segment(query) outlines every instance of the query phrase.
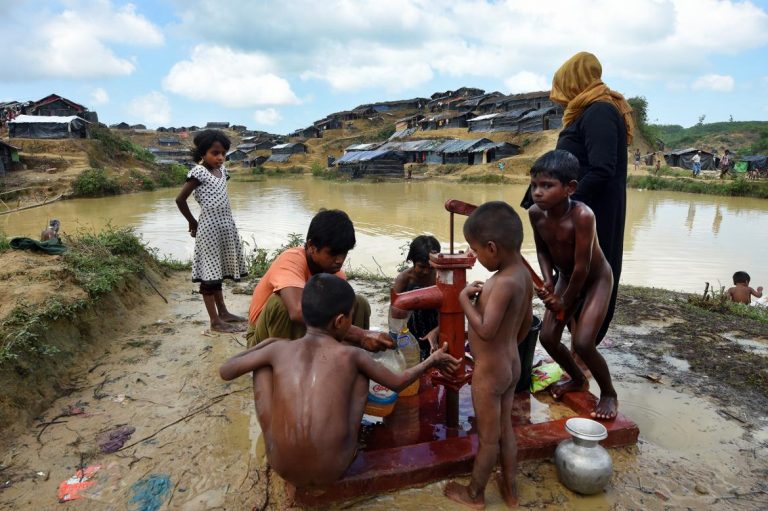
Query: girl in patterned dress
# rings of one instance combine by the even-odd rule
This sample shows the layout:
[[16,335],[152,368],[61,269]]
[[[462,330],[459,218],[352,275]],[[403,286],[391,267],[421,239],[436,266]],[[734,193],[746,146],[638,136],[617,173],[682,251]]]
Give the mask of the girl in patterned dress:
[[[195,239],[192,280],[200,283],[200,291],[210,318],[211,331],[232,332],[244,331],[247,319],[230,313],[225,306],[222,289],[222,280],[227,278],[236,281],[247,274],[241,242],[232,214],[227,193],[228,174],[224,164],[226,153],[230,147],[230,141],[220,130],[203,130],[194,139],[193,159],[200,163],[190,170],[185,184],[176,199],[177,206],[189,224],[189,232]],[[186,201],[192,193],[202,209],[199,218],[195,219]]]

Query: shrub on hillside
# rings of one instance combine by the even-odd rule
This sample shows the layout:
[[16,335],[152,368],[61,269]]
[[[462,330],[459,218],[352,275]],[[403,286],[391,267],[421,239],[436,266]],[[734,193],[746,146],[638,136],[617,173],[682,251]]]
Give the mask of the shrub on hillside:
[[160,167],[156,174],[156,182],[159,187],[181,186],[186,180],[188,170],[184,165],[176,164],[169,165],[165,165]]
[[108,195],[115,195],[120,193],[120,186],[116,180],[108,176],[103,169],[91,168],[84,171],[76,178],[73,184],[73,188],[76,195],[87,197],[94,197]]

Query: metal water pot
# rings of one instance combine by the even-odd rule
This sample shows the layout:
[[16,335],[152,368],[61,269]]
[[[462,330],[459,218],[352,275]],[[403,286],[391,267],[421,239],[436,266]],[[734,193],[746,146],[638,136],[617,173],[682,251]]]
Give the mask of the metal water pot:
[[600,423],[589,419],[581,418],[571,418],[566,423],[566,430],[573,438],[561,442],[556,449],[554,457],[558,476],[561,483],[574,492],[587,495],[594,494],[602,491],[609,481],[612,473],[612,461],[610,453],[597,442],[607,438],[607,429]]

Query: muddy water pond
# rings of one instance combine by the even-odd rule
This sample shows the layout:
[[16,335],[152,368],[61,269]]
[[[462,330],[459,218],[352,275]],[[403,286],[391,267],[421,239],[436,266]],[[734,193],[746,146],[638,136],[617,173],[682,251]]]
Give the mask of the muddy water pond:
[[[392,275],[403,258],[402,246],[421,232],[434,234],[447,249],[449,237],[449,217],[442,205],[447,198],[455,198],[477,204],[491,200],[504,200],[517,207],[526,187],[520,185],[467,185],[435,181],[408,182],[393,181],[381,183],[325,181],[306,177],[289,179],[269,179],[258,182],[230,182],[229,191],[236,221],[243,239],[250,245],[273,249],[280,246],[291,232],[304,234],[312,215],[320,208],[339,208],[348,211],[356,226],[358,243],[348,260],[352,266]],[[746,270],[751,274],[753,283],[759,285],[768,282],[768,270],[763,261],[768,250],[768,201],[754,198],[712,196],[659,191],[628,190],[628,207],[625,240],[625,256],[622,282],[626,284],[660,287],[691,292],[702,290],[705,281],[729,287],[734,270]],[[9,235],[37,236],[50,218],[58,218],[67,232],[103,226],[109,222],[117,226],[134,226],[150,245],[178,259],[191,259],[194,243],[186,231],[186,223],[174,204],[176,189],[163,190],[97,199],[77,199],[0,217],[0,228]],[[535,252],[530,228],[524,216],[525,236],[523,254],[533,259]],[[462,218],[457,218],[456,235],[460,248],[466,248],[461,234]],[[479,266],[471,271],[470,277],[484,279],[488,274]]]

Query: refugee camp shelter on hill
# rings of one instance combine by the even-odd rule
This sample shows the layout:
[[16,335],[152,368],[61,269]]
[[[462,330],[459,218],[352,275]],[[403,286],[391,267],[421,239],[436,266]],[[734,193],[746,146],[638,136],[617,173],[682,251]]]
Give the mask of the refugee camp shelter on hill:
[[0,176],[2,176],[9,172],[15,165],[19,163],[19,148],[4,142],[0,140]]
[[707,151],[694,148],[685,148],[667,152],[666,151],[663,155],[667,165],[674,167],[678,167],[690,170],[693,170],[693,156],[700,150],[701,166],[702,170],[715,170],[714,155]]
[[[482,138],[471,140],[448,140],[433,150],[435,152],[442,155],[442,164],[464,164],[471,165],[481,163],[483,153],[477,154],[472,152],[479,147],[493,142],[488,139]],[[477,157],[481,161],[475,161]]]
[[267,162],[287,162],[292,155],[299,154],[307,152],[307,148],[305,144],[301,143],[285,143],[271,147],[271,155],[267,160]]
[[750,156],[745,156],[740,158],[739,162],[746,162],[746,171],[754,171],[758,169],[763,170],[768,169],[768,156],[764,155],[754,155]]
[[204,127],[207,129],[225,129],[229,128],[230,124],[229,122],[207,122],[206,126]]
[[64,117],[73,116],[78,116],[90,122],[98,122],[98,117],[96,112],[91,112],[84,106],[61,96],[55,94],[51,94],[33,103],[28,109],[28,114],[39,116],[60,116]]
[[342,156],[335,162],[340,172],[349,173],[352,178],[357,178],[365,176],[393,176],[402,177],[404,174],[404,167],[402,159],[396,152],[387,150],[375,150],[371,151],[351,151]]
[[9,129],[9,137],[16,138],[51,139],[74,138],[89,138],[89,122],[77,116],[39,116],[21,115],[8,123]]

